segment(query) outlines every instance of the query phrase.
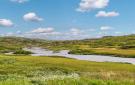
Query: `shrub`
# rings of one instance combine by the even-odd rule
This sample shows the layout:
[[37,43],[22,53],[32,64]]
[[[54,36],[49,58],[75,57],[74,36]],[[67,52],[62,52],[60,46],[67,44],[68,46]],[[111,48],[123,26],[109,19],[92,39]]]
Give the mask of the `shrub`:
[[81,54],[86,55],[90,55],[94,53],[94,51],[90,50],[77,49],[76,50],[72,50],[68,53],[71,54],[78,54],[83,55]]
[[18,50],[13,53],[15,54],[21,54],[28,55],[33,53],[29,51],[20,50]]
[[123,49],[131,49],[135,48],[135,45],[124,45],[119,48]]

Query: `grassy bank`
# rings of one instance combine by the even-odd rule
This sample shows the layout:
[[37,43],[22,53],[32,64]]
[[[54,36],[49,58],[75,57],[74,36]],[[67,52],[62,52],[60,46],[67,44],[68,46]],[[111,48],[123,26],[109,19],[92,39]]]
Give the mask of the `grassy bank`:
[[72,50],[68,53],[73,54],[86,55],[108,55],[118,57],[131,58],[135,58],[135,50],[133,49],[123,49],[109,48],[90,48],[86,49],[88,48],[84,49],[81,48],[81,49]]
[[135,66],[130,64],[112,63],[103,63],[93,62],[83,61],[71,59],[64,58],[58,57],[41,57],[21,56],[10,56],[0,55],[0,85],[70,85],[100,85],[134,85],[135,81]]

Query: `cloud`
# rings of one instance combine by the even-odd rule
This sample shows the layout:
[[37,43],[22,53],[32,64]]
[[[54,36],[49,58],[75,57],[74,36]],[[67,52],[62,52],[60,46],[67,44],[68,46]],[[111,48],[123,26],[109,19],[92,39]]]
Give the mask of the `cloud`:
[[50,33],[54,32],[54,28],[50,27],[46,28],[39,28],[35,29],[28,33]]
[[76,28],[72,28],[68,31],[70,32],[58,32],[53,29],[55,28],[49,27],[45,28],[38,28],[33,30],[27,33],[32,34],[38,34],[51,35],[64,35],[69,36],[70,35],[75,36],[80,35],[84,32],[81,30]]
[[87,12],[94,9],[98,9],[105,8],[107,5],[108,7],[109,0],[81,0],[80,4],[79,2],[79,8],[78,6],[77,11],[82,12]]
[[30,12],[26,14],[23,16],[23,19],[26,21],[38,22],[43,20],[43,18],[41,18],[38,16],[37,15],[37,14],[33,12]]
[[16,33],[16,36],[21,36],[29,38],[37,38],[42,39],[57,40],[70,40],[79,39],[83,39],[88,38],[88,36],[84,31],[77,28],[72,28],[69,30],[65,32],[61,32],[55,31],[56,30],[52,27],[47,27],[45,28],[42,27],[35,29],[28,32],[27,32],[20,34],[17,35]]
[[13,36],[15,34],[13,32],[9,32],[4,36]]
[[0,26],[7,27],[12,27],[14,25],[12,21],[7,19],[0,19]]
[[111,30],[113,28],[109,26],[103,26],[99,28],[101,29],[100,30],[104,31]]
[[49,27],[45,28],[40,27],[40,28],[35,29],[31,31],[24,33],[23,36],[29,38],[33,38],[46,39],[55,39],[57,37],[62,35],[62,33],[55,31],[53,27]]
[[96,17],[115,17],[121,15],[117,12],[113,11],[111,12],[99,11],[96,15]]
[[115,34],[121,34],[123,32],[116,31]]
[[79,29],[75,28],[71,28],[70,31],[71,34],[74,35],[78,35],[82,33],[83,32]]
[[15,32],[17,33],[15,34],[19,34],[23,33],[19,30]]
[[72,28],[68,30],[63,32],[61,31],[54,31],[56,30],[52,27],[40,27],[35,29],[34,29],[30,31],[25,32],[17,31],[13,33],[11,32],[3,34],[0,34],[0,36],[15,36],[19,37],[34,38],[44,39],[51,40],[78,40],[83,39],[90,38],[90,36],[86,30],[82,30],[77,28]]
[[28,1],[30,0],[10,0],[10,1],[19,3],[23,3]]

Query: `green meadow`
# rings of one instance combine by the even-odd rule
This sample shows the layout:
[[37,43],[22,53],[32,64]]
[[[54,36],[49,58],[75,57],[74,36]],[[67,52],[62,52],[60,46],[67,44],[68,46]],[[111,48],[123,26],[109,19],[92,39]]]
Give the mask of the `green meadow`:
[[77,60],[60,57],[56,56],[48,57],[42,57],[22,56],[10,56],[0,55],[0,85],[134,85],[135,83],[135,66],[130,64],[115,63],[103,62],[105,63],[92,62]]

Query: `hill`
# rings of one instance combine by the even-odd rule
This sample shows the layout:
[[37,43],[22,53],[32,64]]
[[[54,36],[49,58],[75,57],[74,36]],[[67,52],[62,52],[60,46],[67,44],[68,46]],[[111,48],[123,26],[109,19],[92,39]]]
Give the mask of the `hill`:
[[55,41],[49,40],[33,39],[18,37],[0,37],[0,52],[2,53],[14,51],[14,52],[19,50],[20,54],[23,53],[22,50],[23,48],[28,47],[41,47],[47,49],[53,50],[56,51],[66,49],[66,50],[70,50],[70,53],[75,54],[86,54],[84,55],[91,54],[108,55],[118,56],[123,57],[135,57],[135,35],[128,35],[124,36],[107,36],[100,38],[93,39],[77,40],[71,40]]

